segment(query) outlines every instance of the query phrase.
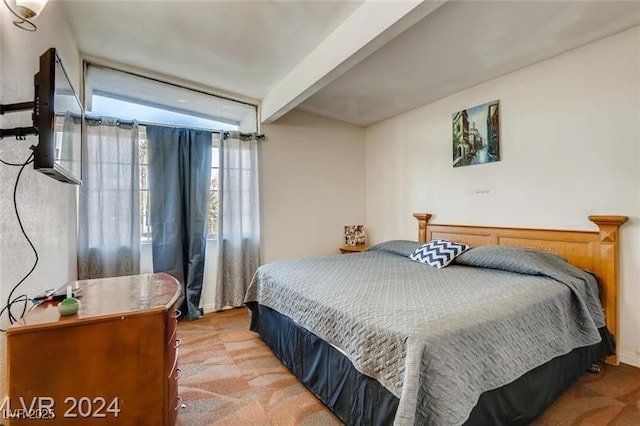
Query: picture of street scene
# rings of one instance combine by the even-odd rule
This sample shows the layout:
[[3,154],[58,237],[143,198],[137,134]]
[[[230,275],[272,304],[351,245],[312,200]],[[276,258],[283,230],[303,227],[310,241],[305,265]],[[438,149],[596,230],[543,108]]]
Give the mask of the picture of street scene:
[[453,114],[452,124],[453,132],[453,166],[456,167],[500,161],[499,138],[499,100],[491,102],[463,110]]

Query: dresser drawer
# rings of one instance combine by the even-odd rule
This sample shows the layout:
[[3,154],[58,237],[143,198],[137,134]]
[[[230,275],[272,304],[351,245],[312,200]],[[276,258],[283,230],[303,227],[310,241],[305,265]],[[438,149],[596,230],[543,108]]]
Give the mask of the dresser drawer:
[[179,397],[178,392],[178,380],[181,370],[176,366],[172,372],[171,376],[168,379],[168,402],[168,411],[169,425],[175,425],[177,418],[178,411],[182,404],[182,398]]
[[182,403],[180,397],[176,397],[176,399],[175,406],[170,406],[168,415],[169,423],[172,426],[176,424],[177,420],[178,410],[179,410]]
[[166,333],[167,341],[170,342],[173,337],[171,337],[175,334],[177,327],[177,321],[179,314],[180,316],[180,311],[175,309],[175,305],[168,311],[167,316]]
[[178,373],[176,373],[178,369],[178,348],[176,347],[173,352],[173,358],[168,357],[168,361],[167,366],[171,368],[168,371],[167,377],[170,378],[176,375]]
[[181,373],[181,369],[176,367],[168,379],[169,383],[168,382],[168,387],[169,401],[172,401],[170,405],[172,407],[176,406],[172,403],[177,401],[178,393],[178,380]]
[[165,357],[166,363],[166,369],[167,367],[166,373],[169,375],[175,369],[175,365],[177,361],[178,355],[178,347],[180,346],[181,340],[174,337],[167,345],[167,349]]

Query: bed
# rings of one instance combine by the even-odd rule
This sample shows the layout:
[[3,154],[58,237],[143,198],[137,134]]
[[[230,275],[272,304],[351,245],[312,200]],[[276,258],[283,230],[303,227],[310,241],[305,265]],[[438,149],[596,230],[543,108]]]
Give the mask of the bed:
[[[259,268],[244,299],[251,311],[251,329],[258,332],[282,362],[346,424],[450,425],[465,424],[527,424],[544,410],[560,393],[600,359],[617,364],[613,341],[617,332],[617,291],[618,229],[628,219],[623,216],[589,216],[599,231],[571,231],[430,224],[431,214],[414,214],[418,222],[418,241],[393,241],[380,244],[363,253],[276,262]],[[457,257],[451,265],[438,269],[409,260],[408,256],[424,242],[438,239],[454,241],[474,247]]]

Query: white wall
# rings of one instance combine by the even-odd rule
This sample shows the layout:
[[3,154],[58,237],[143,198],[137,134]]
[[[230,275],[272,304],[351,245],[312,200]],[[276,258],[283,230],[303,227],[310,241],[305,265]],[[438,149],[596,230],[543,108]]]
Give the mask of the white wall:
[[263,126],[262,130],[269,139],[261,145],[262,263],[284,259],[336,254],[340,246],[344,245],[344,225],[365,224],[365,201],[364,128],[294,110],[273,124]]
[[[76,186],[60,183],[34,170],[28,165],[22,175],[17,195],[18,206],[25,230],[32,240],[38,252],[39,263],[33,274],[21,286],[16,294],[26,294],[31,297],[45,289],[58,286],[76,278]],[[0,102],[4,104],[30,101],[34,99],[33,76],[39,67],[39,56],[50,47],[56,47],[75,87],[79,89],[79,57],[76,44],[69,30],[60,4],[54,2],[49,4],[35,21],[38,26],[37,32],[27,32],[12,25],[12,17],[4,6],[0,6]],[[21,233],[13,209],[13,187],[19,168],[0,165],[0,303],[3,307],[11,289],[30,269],[34,260],[33,252]],[[11,138],[0,139],[0,158],[6,161],[23,162],[30,154],[29,146],[37,143],[37,137],[30,136],[23,143]],[[5,128],[31,126],[31,112],[20,112],[0,116],[0,127]],[[0,338],[0,395],[5,395],[6,339],[4,333]],[[8,324],[7,315],[3,315],[0,324],[4,329]]]
[[[373,242],[396,238],[417,239],[417,224],[411,215],[414,211],[434,213],[433,222],[596,230],[586,217],[590,214],[622,214],[631,218],[621,231],[621,310],[619,343],[622,361],[640,366],[640,357],[633,352],[640,347],[640,260],[637,255],[640,246],[640,26],[625,32],[556,57],[411,111],[366,129],[367,223]],[[457,168],[452,167],[451,113],[495,99],[500,99],[501,141],[501,162]]]

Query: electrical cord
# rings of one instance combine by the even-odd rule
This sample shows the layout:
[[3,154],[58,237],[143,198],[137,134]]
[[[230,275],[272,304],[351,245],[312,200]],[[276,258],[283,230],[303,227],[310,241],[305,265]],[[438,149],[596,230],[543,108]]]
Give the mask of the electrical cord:
[[[0,163],[1,163],[8,166],[14,166],[21,167],[26,163],[14,163],[6,161],[0,158]],[[29,164],[33,162],[33,159],[32,159],[28,161],[27,164]]]
[[[17,202],[17,190],[20,179],[25,167],[33,162],[34,153],[32,152],[25,162],[21,164],[17,164],[0,161],[4,164],[9,165],[20,166],[20,169],[17,175],[13,190],[13,201],[16,217],[21,231],[33,251],[35,256],[35,260],[33,265],[27,274],[13,287],[8,296],[6,305],[0,310],[0,318],[5,312],[7,312],[10,323],[14,323],[24,316],[27,310],[28,298],[26,294],[19,295],[15,297],[13,296],[18,288],[33,272],[38,264],[39,258],[37,251],[31,240],[25,230],[19,213]],[[22,313],[17,317],[13,314],[12,309],[17,303],[22,303]],[[0,328],[0,332],[6,332],[6,329]]]

